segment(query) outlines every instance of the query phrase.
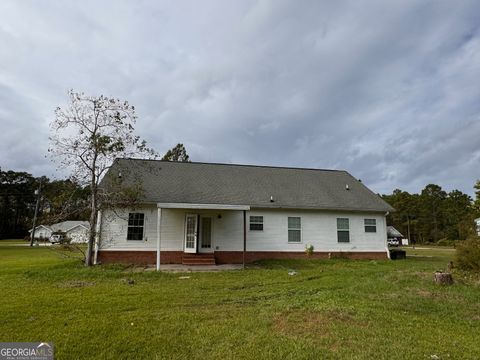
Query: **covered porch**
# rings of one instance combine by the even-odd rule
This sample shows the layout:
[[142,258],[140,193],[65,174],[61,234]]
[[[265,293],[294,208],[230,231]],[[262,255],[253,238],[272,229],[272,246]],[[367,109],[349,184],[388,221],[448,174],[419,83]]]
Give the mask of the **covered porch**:
[[219,262],[230,262],[228,258],[231,253],[235,253],[235,257],[241,256],[241,264],[245,266],[245,261],[247,234],[247,224],[246,213],[251,207],[247,205],[196,204],[184,203],[157,203],[156,271],[162,270],[162,254],[165,242],[169,241],[168,228],[169,219],[165,219],[166,213],[176,213],[177,230],[180,220],[184,231],[182,241],[181,264],[188,266],[214,266]]

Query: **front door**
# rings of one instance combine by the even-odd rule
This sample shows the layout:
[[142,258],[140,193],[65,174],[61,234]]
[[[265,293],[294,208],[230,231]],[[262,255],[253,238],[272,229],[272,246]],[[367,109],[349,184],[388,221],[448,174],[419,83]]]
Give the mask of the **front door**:
[[197,253],[197,222],[198,214],[186,214],[185,233],[185,253]]
[[209,216],[200,216],[200,225],[199,230],[200,236],[199,243],[199,251],[203,253],[213,252],[212,235],[212,231],[213,217]]

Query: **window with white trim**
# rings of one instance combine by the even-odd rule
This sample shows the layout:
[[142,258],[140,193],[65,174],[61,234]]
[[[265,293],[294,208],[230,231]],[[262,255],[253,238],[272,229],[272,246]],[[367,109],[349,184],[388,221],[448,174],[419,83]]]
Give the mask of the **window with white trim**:
[[364,219],[364,224],[365,232],[374,233],[376,233],[376,219]]
[[250,230],[258,230],[262,231],[263,229],[263,216],[250,216]]
[[338,242],[341,242],[346,243],[350,242],[349,231],[349,219],[347,218],[337,218],[337,236]]
[[144,228],[144,222],[145,218],[144,213],[129,213],[128,224],[127,236],[127,240],[143,240]]
[[300,243],[301,241],[301,218],[299,217],[288,217],[288,242],[291,243]]
[[263,216],[250,216],[250,224],[249,229],[252,231],[263,231]]

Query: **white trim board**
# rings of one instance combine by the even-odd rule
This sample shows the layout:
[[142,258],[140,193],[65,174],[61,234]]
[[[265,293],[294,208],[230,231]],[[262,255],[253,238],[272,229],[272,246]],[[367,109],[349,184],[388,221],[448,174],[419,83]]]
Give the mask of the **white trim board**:
[[213,204],[201,204],[179,203],[157,203],[158,208],[181,209],[197,209],[220,210],[250,210],[250,206],[246,205],[235,205]]
[[121,252],[128,251],[141,251],[156,252],[157,249],[155,248],[99,248],[98,250],[99,252],[104,251],[123,251]]

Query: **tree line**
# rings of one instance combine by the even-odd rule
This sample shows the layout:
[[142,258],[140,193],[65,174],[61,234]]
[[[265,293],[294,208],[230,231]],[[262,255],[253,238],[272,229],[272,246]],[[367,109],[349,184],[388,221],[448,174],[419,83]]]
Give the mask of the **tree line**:
[[476,197],[475,201],[468,195],[456,189],[449,192],[444,191],[439,185],[429,184],[419,193],[411,193],[397,189],[391,194],[381,196],[385,200],[397,210],[387,215],[387,224],[393,226],[406,237],[410,237],[411,243],[426,243],[431,242],[464,240],[477,234],[474,220],[480,216],[480,180],[474,185]]
[[88,214],[86,207],[88,196],[87,190],[71,180],[51,180],[46,177],[34,177],[31,173],[0,169],[0,238],[19,238],[27,235],[31,227],[37,199],[36,191],[41,187],[39,207],[39,223],[53,223],[65,220],[83,220]]

